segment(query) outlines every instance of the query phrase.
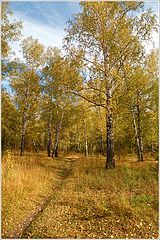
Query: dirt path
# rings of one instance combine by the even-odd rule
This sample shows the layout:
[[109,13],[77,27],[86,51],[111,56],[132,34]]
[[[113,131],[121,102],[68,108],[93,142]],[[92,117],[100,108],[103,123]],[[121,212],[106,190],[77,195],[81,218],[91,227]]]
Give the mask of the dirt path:
[[[131,201],[128,182],[130,180],[133,186],[133,181],[131,173],[128,168],[124,169],[119,168],[112,171],[106,171],[96,163],[95,166],[93,159],[88,159],[86,162],[82,157],[78,160],[73,157],[57,160],[57,176],[58,184],[52,191],[49,197],[40,205],[38,209],[27,218],[21,225],[21,229],[13,234],[10,238],[41,239],[64,239],[68,238],[75,239],[109,239],[113,238],[122,239],[138,238],[145,239],[157,238],[157,215],[153,216],[154,211],[153,210],[154,205],[142,203],[147,209],[147,211],[142,210],[142,214],[139,215],[139,208],[134,208],[131,204]],[[146,172],[140,172],[140,182],[142,185],[142,174],[144,174],[144,184],[146,184]],[[123,180],[127,179],[127,186],[125,181]],[[137,213],[133,210],[137,209]]]
[[9,233],[8,234],[5,238],[15,239],[18,238],[28,238],[28,233],[27,235],[28,230],[32,224],[34,224],[39,216],[42,214],[45,209],[50,203],[53,199],[55,202],[65,182],[72,174],[72,173],[75,161],[76,163],[77,158],[60,158],[56,161],[58,161],[58,166],[56,171],[57,173],[57,185],[53,187],[53,188],[50,194],[45,198],[41,204],[39,204],[37,208],[18,226],[17,227],[13,232]]

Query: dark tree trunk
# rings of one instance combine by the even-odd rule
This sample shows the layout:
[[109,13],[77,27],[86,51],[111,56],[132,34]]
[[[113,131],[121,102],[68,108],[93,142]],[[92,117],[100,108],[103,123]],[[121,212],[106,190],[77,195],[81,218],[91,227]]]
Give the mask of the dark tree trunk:
[[94,145],[92,143],[91,148],[91,152],[93,156],[94,154]]
[[137,101],[137,128],[138,132],[139,146],[139,152],[140,158],[139,156],[139,161],[143,161],[143,142],[142,137],[141,126],[141,122],[140,109],[139,105],[140,99],[139,93],[138,92]]
[[48,129],[47,128],[48,132],[47,130],[48,137],[47,142],[47,153],[49,158],[51,155],[51,147],[52,143],[51,138],[51,109],[49,112],[48,123],[48,127],[47,125]]
[[24,130],[23,130],[21,138],[21,143],[20,152],[20,156],[23,156],[24,152],[25,139],[25,135]]
[[36,145],[34,140],[32,141],[35,152],[38,154],[37,146]]
[[22,120],[22,127],[21,140],[20,155],[21,156],[23,156],[24,152],[25,142],[25,138],[26,124],[26,120],[25,113],[23,113]]
[[1,135],[2,140],[1,138],[1,144],[2,156],[2,158],[5,150],[6,145],[5,147],[6,143],[5,136],[5,130],[2,131],[2,137]]
[[107,105],[106,122],[106,131],[107,137],[106,135],[107,145],[107,155],[106,168],[109,169],[115,168],[114,151],[114,144],[113,140],[114,142],[113,131],[113,118],[111,108],[111,95],[109,90],[108,89],[107,98]]

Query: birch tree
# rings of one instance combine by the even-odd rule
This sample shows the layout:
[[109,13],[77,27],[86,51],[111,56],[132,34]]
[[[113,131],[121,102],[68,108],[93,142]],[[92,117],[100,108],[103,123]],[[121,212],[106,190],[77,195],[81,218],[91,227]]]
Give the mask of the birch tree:
[[[44,97],[43,95],[44,103],[43,108],[47,108],[47,113],[46,111],[48,121],[47,126],[47,133],[48,137],[47,144],[47,148],[48,156],[52,155],[52,156],[58,157],[58,151],[59,141],[61,133],[62,128],[67,124],[66,117],[68,121],[72,117],[68,114],[72,108],[72,106],[75,97],[71,96],[68,89],[69,80],[73,80],[74,85],[75,83],[74,79],[79,79],[79,76],[75,66],[77,63],[71,59],[66,59],[62,55],[58,48],[51,48],[49,47],[45,54],[46,58],[45,66],[42,71],[43,87],[42,85]],[[53,147],[52,153],[51,155],[52,142],[54,142]],[[52,139],[54,134],[54,140]]]
[[[150,10],[141,14],[137,12],[143,9],[143,2],[80,2],[82,12],[74,16],[74,18],[69,21],[67,30],[66,45],[68,51],[72,45],[76,46],[84,52],[84,61],[88,70],[88,76],[91,72],[91,79],[84,83],[85,88],[92,90],[94,98],[89,96],[84,98],[96,105],[103,106],[106,110],[106,141],[107,145],[106,160],[106,168],[115,168],[114,153],[114,131],[113,122],[114,118],[113,113],[113,97],[117,89],[121,83],[122,75],[122,68],[126,61],[130,61],[132,64],[143,55],[143,51],[141,51],[141,40],[145,40],[149,38],[156,22],[154,14]],[[73,91],[83,97],[84,88],[82,93],[77,89]]]
[[[143,153],[152,143],[156,144],[157,140],[157,130],[158,122],[156,121],[157,117],[157,98],[158,90],[157,86],[158,82],[158,59],[155,50],[151,54],[147,55],[145,60],[144,58],[142,62],[137,63],[134,67],[132,65],[126,64],[123,70],[125,75],[125,79],[123,82],[123,87],[119,93],[118,100],[118,107],[120,111],[118,111],[118,115],[128,124],[126,130],[124,122],[120,127],[125,129],[124,135],[128,132],[131,137],[132,127],[134,131],[133,134],[135,141],[135,148],[137,153],[137,157],[138,161],[143,161],[144,158]],[[130,140],[128,143],[132,141],[130,136]],[[121,134],[118,135],[121,136]]]
[[30,122],[32,122],[33,124],[35,118],[37,118],[37,113],[39,108],[38,105],[39,105],[40,87],[39,82],[40,78],[37,71],[37,67],[42,63],[43,45],[39,44],[37,40],[35,40],[32,38],[27,38],[29,39],[25,39],[22,43],[22,48],[24,57],[26,61],[26,63],[25,64],[20,62],[15,65],[15,69],[13,74],[11,78],[11,86],[13,90],[15,99],[15,103],[21,116],[21,138],[20,155],[21,157],[24,153],[25,143],[25,139],[28,127]]

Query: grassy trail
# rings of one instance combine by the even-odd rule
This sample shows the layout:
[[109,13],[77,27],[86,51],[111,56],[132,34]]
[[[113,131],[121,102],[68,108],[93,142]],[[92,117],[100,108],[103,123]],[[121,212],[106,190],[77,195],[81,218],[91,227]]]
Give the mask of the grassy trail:
[[57,201],[58,198],[59,200],[59,196],[62,188],[65,184],[65,181],[71,176],[73,168],[73,163],[78,159],[68,158],[62,158],[57,160],[58,162],[58,166],[56,171],[59,184],[56,186],[54,188],[50,196],[46,198],[44,202],[40,205],[38,211],[34,211],[36,212],[32,213],[32,217],[29,217],[25,222],[23,229],[20,234],[19,237],[24,238],[30,238],[30,235],[32,235],[32,233],[30,233],[30,228],[32,228],[32,226],[41,215],[42,215],[46,208],[50,207],[51,202],[53,201]]
[[[136,162],[134,158],[130,161],[128,156],[127,158],[128,163],[121,163],[120,161],[114,170],[106,171],[104,167],[104,159],[77,157],[71,156],[67,158],[54,159],[54,176],[56,176],[56,182],[50,190],[50,193],[38,205],[36,209],[21,221],[21,226],[17,232],[12,233],[12,238],[27,238],[31,239],[62,238],[110,238],[140,238],[145,239],[157,238],[158,234],[158,178],[157,163],[154,161],[148,161],[141,163]],[[6,235],[4,238],[10,237]]]
[[[65,163],[64,168],[61,169],[59,173],[63,180],[60,190],[55,198],[52,199],[44,210],[42,214],[39,214],[36,220],[32,222],[32,223],[22,237],[25,238],[125,238],[151,238],[149,237],[156,238],[157,233],[156,226],[156,222],[153,218],[151,223],[151,215],[147,214],[145,219],[143,211],[139,212],[139,208],[133,207],[134,203],[132,193],[133,189],[129,192],[118,194],[117,189],[108,187],[108,189],[102,184],[100,188],[100,178],[104,180],[102,175],[99,179],[93,176],[95,170],[98,171],[98,165],[96,170],[93,161],[89,166],[85,166],[86,162],[80,160],[76,162],[73,169],[70,164],[72,163]],[[150,202],[144,201],[136,203],[140,208],[149,206]],[[110,181],[113,181],[115,175],[117,174],[117,170],[108,173],[108,177]],[[127,175],[129,188],[135,184],[134,182],[129,183],[131,180],[129,175]],[[115,202],[113,198],[117,198],[121,198]],[[117,177],[115,176],[115,181],[117,182]],[[147,195],[142,194],[142,198]],[[134,176],[131,172],[131,178]],[[149,212],[149,208],[145,210]]]
[[50,190],[50,194],[45,197],[42,202],[39,203],[33,211],[27,217],[27,218],[22,221],[14,230],[9,232],[5,234],[5,238],[15,238],[13,239],[22,238],[27,238],[27,231],[33,222],[34,223],[41,213],[42,215],[43,213],[43,212],[48,205],[49,205],[52,199],[56,200],[62,188],[65,183],[65,181],[71,174],[73,166],[73,163],[78,159],[66,158],[58,158],[57,160],[55,173],[54,174],[56,177],[56,185],[54,182],[53,186]]

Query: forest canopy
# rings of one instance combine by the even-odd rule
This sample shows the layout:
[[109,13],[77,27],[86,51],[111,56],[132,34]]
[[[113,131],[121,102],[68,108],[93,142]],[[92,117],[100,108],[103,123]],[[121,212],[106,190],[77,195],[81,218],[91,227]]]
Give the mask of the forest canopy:
[[[26,38],[22,37],[23,22],[14,20],[10,17],[13,13],[8,2],[2,2],[2,81],[9,81],[9,87],[2,87],[2,154],[7,150],[19,150],[22,157],[26,151],[33,151],[37,153],[43,149],[49,157],[57,157],[59,152],[68,152],[72,151],[86,154],[84,156],[99,154],[106,156],[106,168],[115,168],[115,156],[119,156],[124,153],[136,153],[138,161],[144,161],[144,153],[150,153],[157,157],[158,153],[158,50],[154,49],[147,54],[144,45],[152,39],[152,33],[157,30],[157,21],[155,13],[151,10],[144,11],[144,2],[139,2],[121,1],[117,2],[80,2],[81,12],[75,15],[67,22],[63,50],[53,46],[46,47],[31,36]],[[23,57],[23,61],[13,54],[11,48],[12,42],[20,41]]]

